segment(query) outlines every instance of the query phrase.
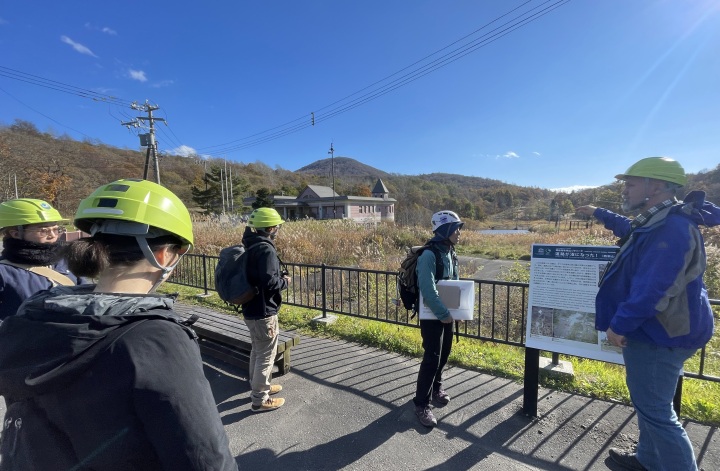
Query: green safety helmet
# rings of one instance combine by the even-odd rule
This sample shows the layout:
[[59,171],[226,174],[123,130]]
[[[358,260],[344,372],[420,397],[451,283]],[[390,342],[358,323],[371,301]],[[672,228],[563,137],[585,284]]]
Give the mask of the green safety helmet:
[[37,199],[23,198],[6,201],[0,204],[0,228],[29,225],[32,224],[56,222],[67,222],[68,220],[62,217],[58,211],[45,201]]
[[263,229],[279,225],[284,223],[279,213],[274,208],[262,207],[254,210],[250,215],[248,221],[248,226],[258,229]]
[[642,177],[655,179],[672,183],[683,186],[687,183],[687,176],[682,166],[676,160],[666,157],[649,157],[640,160],[634,164],[623,174],[616,175],[615,179],[624,180],[628,177]]
[[137,238],[153,238],[169,234],[176,236],[186,243],[192,245],[194,241],[190,216],[186,206],[174,193],[158,184],[146,180],[136,179],[121,179],[99,187],[89,196],[81,201],[73,222],[79,229],[92,235],[99,233],[133,236]]

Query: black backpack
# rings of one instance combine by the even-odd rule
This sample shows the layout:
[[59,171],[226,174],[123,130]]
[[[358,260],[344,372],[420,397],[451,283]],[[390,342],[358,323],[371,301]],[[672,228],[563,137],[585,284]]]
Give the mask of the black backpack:
[[398,297],[405,309],[413,312],[411,319],[419,310],[419,289],[417,279],[416,267],[418,258],[425,250],[429,249],[433,251],[435,255],[436,265],[435,279],[440,280],[444,278],[444,265],[442,260],[442,256],[436,246],[432,242],[422,246],[414,246],[408,249],[407,255],[401,264],[397,277],[397,283]]
[[219,255],[219,260],[215,270],[215,287],[219,295],[222,300],[232,304],[241,305],[246,303],[253,299],[258,293],[258,288],[250,284],[247,274],[247,265],[250,252],[255,248],[262,245],[270,245],[265,242],[261,242],[251,246],[247,251],[243,245],[235,245],[222,249]]

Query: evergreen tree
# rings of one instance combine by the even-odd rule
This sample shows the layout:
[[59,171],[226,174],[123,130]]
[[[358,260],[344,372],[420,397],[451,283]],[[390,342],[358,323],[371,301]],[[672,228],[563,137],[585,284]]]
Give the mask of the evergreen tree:
[[263,207],[274,208],[274,202],[271,196],[271,191],[267,188],[263,187],[256,191],[256,200],[252,204],[252,209],[257,209]]
[[[245,179],[234,174],[231,179],[232,191],[225,187],[227,180],[223,168],[218,165],[212,165],[202,178],[205,185],[205,189],[201,189],[196,186],[191,186],[192,200],[204,209],[205,214],[220,213],[228,211],[237,213],[243,211],[242,197],[248,189],[249,185]],[[232,202],[229,195],[232,194]]]

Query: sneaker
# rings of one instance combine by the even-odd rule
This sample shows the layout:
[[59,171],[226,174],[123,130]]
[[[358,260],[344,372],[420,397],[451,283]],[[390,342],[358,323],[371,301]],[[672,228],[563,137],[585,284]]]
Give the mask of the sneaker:
[[636,471],[648,471],[637,459],[636,454],[625,451],[615,448],[611,448],[609,451],[609,455],[613,462],[623,467],[624,469]]
[[443,405],[447,405],[450,401],[450,397],[442,388],[432,392],[432,400],[437,403]]
[[270,386],[269,395],[274,395],[278,393],[283,389],[281,385],[274,384]]
[[429,406],[415,406],[415,413],[419,420],[422,425],[426,427],[432,427],[437,425],[437,421],[434,416]]
[[259,405],[252,404],[251,409],[254,412],[260,412],[271,411],[279,408],[285,403],[285,399],[281,398],[269,398]]

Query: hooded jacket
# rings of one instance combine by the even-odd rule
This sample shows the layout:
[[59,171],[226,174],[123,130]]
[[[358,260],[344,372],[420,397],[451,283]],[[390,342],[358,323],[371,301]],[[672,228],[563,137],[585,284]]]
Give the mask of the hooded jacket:
[[[616,333],[632,339],[665,347],[700,348],[711,338],[713,331],[713,317],[703,279],[706,263],[704,242],[698,226],[703,225],[710,227],[720,224],[720,208],[704,200],[704,192],[695,191],[688,194],[683,202],[662,210],[652,216],[646,224],[635,229],[620,250],[602,278],[596,300],[596,329],[606,331],[609,327]],[[599,207],[593,215],[618,237],[625,237],[631,230],[630,219]]]
[[[79,470],[236,470],[237,466],[229,451],[228,441],[208,383],[204,376],[198,345],[194,334],[172,310],[173,299],[154,295],[118,295],[93,293],[93,284],[71,287],[57,287],[33,296],[22,305],[17,315],[7,318],[0,326],[0,393],[5,397],[7,408],[5,423],[16,421],[24,403],[30,401],[44,413],[48,426],[60,431],[70,445]],[[14,464],[12,454],[2,453],[2,469],[28,469],[21,463]],[[49,443],[32,443],[34,454],[51,455],[55,450],[43,450]],[[7,428],[3,432],[3,440],[10,440]]]
[[[422,294],[424,301],[439,320],[444,320],[450,317],[450,312],[440,299],[437,289],[437,282],[441,280],[436,279],[436,254],[434,250],[424,250],[418,259],[416,269],[419,290]],[[434,244],[443,264],[443,277],[440,279],[451,279],[455,280],[459,279],[458,262],[453,246],[448,243],[444,243],[433,238],[428,243]]]
[[246,226],[242,241],[248,251],[253,245],[260,245],[249,253],[250,257],[247,264],[247,275],[249,283],[258,288],[258,294],[249,302],[242,305],[244,317],[248,319],[260,319],[276,315],[282,303],[281,291],[287,289],[288,283],[283,277],[276,249],[272,239],[254,231]]

